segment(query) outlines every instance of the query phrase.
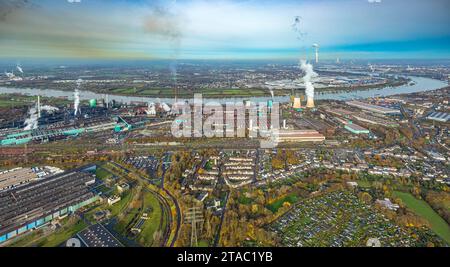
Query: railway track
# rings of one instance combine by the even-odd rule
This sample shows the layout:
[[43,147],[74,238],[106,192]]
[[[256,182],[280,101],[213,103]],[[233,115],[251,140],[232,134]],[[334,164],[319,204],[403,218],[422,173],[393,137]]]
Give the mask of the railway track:
[[[167,226],[164,230],[163,237],[163,242],[159,245],[164,246],[168,246],[173,247],[178,237],[179,232],[181,224],[181,210],[179,207],[178,203],[172,194],[166,189],[162,189],[171,199],[174,203],[178,214],[175,232],[175,235],[170,244],[168,244],[171,231],[171,226],[173,222],[172,214],[170,205],[167,199],[159,193],[153,190],[145,189],[150,193],[151,193],[157,198],[161,208],[163,214],[162,214],[160,222],[160,230],[162,227],[164,216],[167,222]],[[115,162],[111,162],[113,165],[122,170],[126,173],[134,173],[137,178],[148,183],[153,184],[151,180],[133,172],[120,164]]]
[[[161,216],[159,226],[159,230],[160,230],[164,229],[162,237],[163,237],[158,245],[159,247],[163,247],[167,246],[168,240],[170,236],[171,228],[172,216],[170,212],[170,206],[166,199],[158,193],[150,190],[146,190],[153,195],[158,199],[159,205],[161,209]],[[168,222],[167,223],[166,227],[164,227],[164,221]]]

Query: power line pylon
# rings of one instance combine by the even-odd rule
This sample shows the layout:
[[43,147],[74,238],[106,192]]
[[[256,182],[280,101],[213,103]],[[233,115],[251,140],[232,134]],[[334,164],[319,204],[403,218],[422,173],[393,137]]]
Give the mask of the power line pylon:
[[188,209],[185,216],[185,222],[191,224],[191,247],[198,246],[198,242],[197,223],[203,223],[204,219],[203,218],[203,212],[197,207],[193,206],[193,207]]

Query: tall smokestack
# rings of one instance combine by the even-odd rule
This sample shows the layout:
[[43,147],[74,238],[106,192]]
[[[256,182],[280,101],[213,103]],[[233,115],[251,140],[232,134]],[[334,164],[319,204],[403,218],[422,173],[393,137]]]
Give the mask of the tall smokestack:
[[317,44],[313,44],[313,48],[315,49],[315,63],[317,64],[319,61],[319,45]]
[[38,94],[37,103],[38,119],[39,118],[41,117],[41,106],[40,101],[40,97]]
[[74,116],[76,116],[78,114],[80,101],[79,89],[83,81],[82,79],[78,79],[76,82],[77,85],[74,92]]

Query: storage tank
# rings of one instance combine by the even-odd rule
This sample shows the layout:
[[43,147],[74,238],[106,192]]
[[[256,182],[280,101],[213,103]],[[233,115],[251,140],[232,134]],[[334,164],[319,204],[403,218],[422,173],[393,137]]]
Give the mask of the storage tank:
[[92,109],[93,108],[97,107],[97,100],[96,99],[92,99],[89,101],[89,105]]

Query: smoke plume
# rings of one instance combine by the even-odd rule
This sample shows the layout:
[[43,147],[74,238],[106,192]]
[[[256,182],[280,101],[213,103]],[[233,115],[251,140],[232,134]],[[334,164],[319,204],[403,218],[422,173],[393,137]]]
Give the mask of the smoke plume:
[[294,22],[291,27],[292,27],[293,31],[295,32],[297,36],[296,36],[298,40],[304,40],[307,35],[307,33],[303,31],[303,18],[300,16],[296,16],[294,20]]
[[171,63],[170,62],[169,68],[171,73],[172,79],[172,80],[175,84],[176,87],[177,81],[177,62],[175,61]]
[[82,79],[79,79],[76,81],[77,85],[74,92],[74,115],[76,116],[78,114],[80,101],[79,90],[80,87],[82,82],[83,82]]
[[314,98],[314,87],[311,81],[311,79],[318,76],[318,75],[315,71],[314,73],[313,67],[312,65],[306,62],[306,60],[301,60],[300,63],[300,67],[301,69],[305,74],[303,78],[303,79],[305,86],[305,92],[308,98]]
[[36,107],[32,107],[29,111],[29,118],[26,119],[24,123],[25,123],[25,127],[24,130],[33,130],[38,128],[38,116]]
[[180,17],[180,15],[175,12],[174,9],[166,6],[157,6],[152,8],[150,15],[144,20],[144,28],[146,32],[160,37],[169,40],[174,47],[172,47],[176,50],[180,49],[179,48],[182,36],[182,23]]
[[274,92],[272,88],[269,88],[269,89],[272,99],[274,99]]
[[164,39],[169,42],[169,46],[172,51],[172,55],[171,56],[173,61],[169,67],[174,85],[176,88],[177,84],[177,64],[176,59],[179,54],[183,32],[182,29],[182,16],[178,13],[174,7],[175,1],[168,4],[160,4],[152,8],[150,15],[144,20],[144,28],[146,32],[153,35]]
[[55,112],[59,110],[57,107],[54,107],[49,105],[45,105],[40,107],[41,111],[46,111],[51,113]]

